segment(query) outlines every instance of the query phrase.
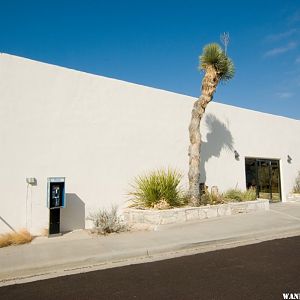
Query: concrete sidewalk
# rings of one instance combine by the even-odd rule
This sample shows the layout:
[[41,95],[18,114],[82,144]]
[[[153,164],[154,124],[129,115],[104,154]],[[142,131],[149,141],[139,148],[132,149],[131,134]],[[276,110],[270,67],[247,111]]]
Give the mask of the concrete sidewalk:
[[300,235],[300,202],[271,204],[268,212],[251,213],[190,222],[182,224],[166,225],[159,226],[151,231],[142,231],[128,232],[106,236],[91,236],[85,231],[77,231],[53,238],[40,237],[35,239],[31,244],[9,247],[0,249],[0,286],[60,276],[123,265],[157,260],[226,248],[255,243],[272,239]]

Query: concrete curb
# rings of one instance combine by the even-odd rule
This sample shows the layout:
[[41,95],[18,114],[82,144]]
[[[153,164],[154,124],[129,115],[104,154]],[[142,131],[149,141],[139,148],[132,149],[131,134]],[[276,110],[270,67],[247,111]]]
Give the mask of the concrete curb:
[[213,240],[183,244],[170,244],[159,247],[153,247],[148,249],[142,248],[129,251],[119,251],[108,254],[103,254],[92,257],[88,257],[84,259],[62,263],[60,262],[52,262],[51,265],[34,268],[19,269],[12,272],[2,272],[0,275],[0,287],[15,284],[20,284],[34,281],[75,274],[135,264],[151,262],[183,256],[191,255],[218,250],[231,248],[253,244],[275,239],[285,238],[300,235],[300,226],[294,226],[280,230],[263,231],[220,240]]

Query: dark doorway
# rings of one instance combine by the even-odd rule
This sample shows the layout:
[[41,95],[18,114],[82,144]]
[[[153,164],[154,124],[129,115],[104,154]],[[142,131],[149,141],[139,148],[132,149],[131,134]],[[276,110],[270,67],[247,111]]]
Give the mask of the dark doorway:
[[54,208],[49,210],[50,212],[49,229],[49,234],[59,234],[60,232],[60,208]]
[[280,170],[279,160],[267,159],[249,158],[245,158],[246,181],[246,185],[247,189],[251,187],[256,188],[257,198],[268,199],[273,202],[281,201],[281,197]]

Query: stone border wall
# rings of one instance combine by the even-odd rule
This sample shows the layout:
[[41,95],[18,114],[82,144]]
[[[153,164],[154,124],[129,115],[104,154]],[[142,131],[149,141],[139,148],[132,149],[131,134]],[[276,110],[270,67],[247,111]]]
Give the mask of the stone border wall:
[[246,213],[256,211],[265,211],[269,210],[269,200],[254,200],[256,201],[238,202],[216,205],[196,207],[190,207],[178,208],[163,210],[146,210],[127,208],[123,211],[124,219],[128,224],[133,224],[142,223],[146,224],[159,225],[177,223],[181,223],[192,220],[199,220],[216,217],[233,215],[241,213]]
[[300,201],[300,194],[298,193],[292,193],[287,196],[287,201]]

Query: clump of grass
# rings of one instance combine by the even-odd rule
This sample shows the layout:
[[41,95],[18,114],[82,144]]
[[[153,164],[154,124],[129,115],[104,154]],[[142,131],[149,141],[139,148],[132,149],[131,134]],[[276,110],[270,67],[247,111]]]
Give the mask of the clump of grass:
[[112,206],[110,210],[106,210],[104,209],[100,210],[95,213],[90,213],[90,214],[87,218],[87,219],[92,221],[94,226],[93,230],[92,228],[92,233],[100,234],[105,235],[111,233],[116,233],[127,230],[127,226],[121,220],[117,213],[117,206]]
[[132,186],[133,190],[130,194],[132,203],[131,207],[146,208],[153,208],[158,207],[169,208],[181,206],[186,203],[186,197],[183,193],[179,186],[182,176],[178,171],[170,169],[166,170],[159,170],[153,171],[148,174],[141,176],[136,177]]
[[226,200],[227,201],[233,200],[238,202],[255,200],[256,198],[256,192],[255,188],[249,188],[249,189],[245,191],[241,191],[240,189],[231,189],[227,191],[224,195],[224,197]]
[[201,195],[200,200],[200,205],[213,205],[226,203],[234,201],[239,202],[247,201],[251,201],[256,199],[256,192],[255,188],[249,188],[249,189],[245,191],[241,191],[240,189],[230,189],[226,192],[223,194],[209,192],[207,188],[206,188],[203,194]]
[[222,194],[214,193],[210,192],[206,189],[204,193],[201,195],[200,200],[200,205],[214,205],[221,204],[225,203],[225,200]]
[[241,202],[243,198],[243,192],[241,190],[237,189],[229,189],[226,193],[225,191],[224,198],[228,200],[233,200],[239,202]]
[[26,230],[25,231],[24,229],[17,232],[6,233],[4,234],[0,234],[0,248],[12,245],[18,245],[28,243],[32,241],[33,240],[33,236]]
[[295,183],[293,189],[293,193],[300,193],[300,171],[298,171],[298,174],[295,180]]
[[250,188],[243,192],[244,197],[245,201],[251,201],[256,200],[257,196],[256,191],[256,189],[252,187],[250,187]]

